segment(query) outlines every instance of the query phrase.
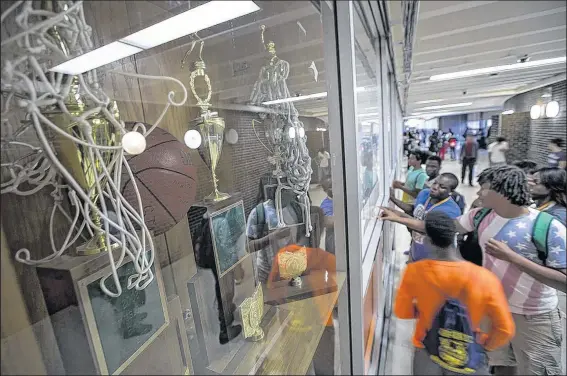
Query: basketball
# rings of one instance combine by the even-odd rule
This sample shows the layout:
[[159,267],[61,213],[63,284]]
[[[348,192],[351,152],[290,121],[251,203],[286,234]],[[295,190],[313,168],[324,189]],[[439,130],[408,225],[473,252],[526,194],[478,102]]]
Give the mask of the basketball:
[[[146,150],[140,154],[127,156],[127,160],[135,179],[141,197],[144,213],[145,225],[156,235],[166,232],[181,220],[195,200],[197,185],[196,168],[191,164],[189,152],[189,148],[179,141],[169,132],[157,127],[146,137]],[[127,172],[123,167],[122,184],[122,194],[131,205],[137,210],[138,206],[132,182]],[[135,122],[126,122],[126,129],[132,129]],[[152,126],[144,123],[145,127],[148,129]]]

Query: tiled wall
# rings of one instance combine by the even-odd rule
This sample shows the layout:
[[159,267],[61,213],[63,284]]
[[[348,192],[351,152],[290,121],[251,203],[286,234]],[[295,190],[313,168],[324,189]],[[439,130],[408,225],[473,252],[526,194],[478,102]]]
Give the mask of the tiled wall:
[[523,160],[528,158],[528,155],[530,143],[530,119],[529,112],[516,112],[509,115],[502,115],[500,129],[500,135],[506,138],[510,145],[510,149],[507,153],[507,158],[510,163],[516,160]]
[[[566,81],[562,81],[552,85],[514,96],[504,103],[504,110],[514,110],[516,113],[521,112],[529,112],[531,107],[537,103],[543,103],[547,102],[548,98],[542,98],[542,95],[550,90],[552,95],[551,100],[558,101],[560,108],[560,112],[558,116],[554,118],[542,118],[535,120],[531,120],[531,124],[528,135],[528,140],[527,144],[521,143],[518,146],[522,148],[527,147],[527,157],[541,165],[547,165],[547,155],[549,151],[547,146],[550,139],[558,137],[563,139],[567,139],[566,119]],[[512,143],[512,149],[516,148]]]

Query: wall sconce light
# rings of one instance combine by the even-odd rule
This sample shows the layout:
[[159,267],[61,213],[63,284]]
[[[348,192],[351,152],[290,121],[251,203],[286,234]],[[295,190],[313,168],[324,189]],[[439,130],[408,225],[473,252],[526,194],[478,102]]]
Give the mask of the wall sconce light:
[[540,118],[542,112],[541,110],[541,106],[539,105],[533,105],[531,108],[530,112],[530,116],[532,120],[535,120]]
[[559,103],[556,101],[551,101],[546,105],[545,112],[546,117],[551,118],[552,118],[556,117],[559,113],[560,108],[559,107]]

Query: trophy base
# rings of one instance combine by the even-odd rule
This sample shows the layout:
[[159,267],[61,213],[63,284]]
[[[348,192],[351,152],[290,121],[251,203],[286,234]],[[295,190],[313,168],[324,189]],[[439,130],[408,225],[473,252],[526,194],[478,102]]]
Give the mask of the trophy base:
[[301,277],[295,277],[290,280],[289,285],[295,287],[302,287],[302,281]]
[[205,201],[212,202],[217,202],[225,200],[231,197],[229,194],[223,193],[216,191],[217,192],[213,192],[204,198]]
[[265,335],[263,330],[261,329],[257,332],[258,333],[247,338],[248,341],[255,342],[261,341],[264,337]]
[[106,247],[100,245],[96,238],[93,238],[82,244],[76,247],[76,255],[79,256],[88,256],[98,254],[106,251]]

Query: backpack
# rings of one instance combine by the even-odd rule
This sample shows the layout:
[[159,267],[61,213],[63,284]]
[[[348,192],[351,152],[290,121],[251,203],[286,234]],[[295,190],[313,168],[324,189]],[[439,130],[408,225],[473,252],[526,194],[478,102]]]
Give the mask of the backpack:
[[430,328],[422,342],[432,361],[448,371],[464,374],[473,374],[484,364],[484,349],[477,341],[477,336],[473,329],[468,311],[465,305],[457,299],[447,297],[445,302],[440,309],[434,318]]
[[[459,246],[460,253],[465,260],[472,262],[478,265],[482,266],[482,250],[478,242],[478,229],[482,221],[491,211],[491,209],[483,208],[477,212],[473,218],[473,224],[474,230],[466,235],[464,240]],[[539,212],[534,222],[532,230],[531,239],[537,250],[538,256],[545,266],[549,252],[547,244],[549,228],[554,217],[548,213],[544,212]]]
[[466,205],[465,199],[463,195],[455,191],[454,191],[451,196],[455,202],[456,202],[460,209],[461,213],[463,215]]
[[262,202],[260,202],[256,207],[257,223],[258,233],[258,237],[260,238],[266,235],[264,234],[265,228],[265,210],[264,206]]

